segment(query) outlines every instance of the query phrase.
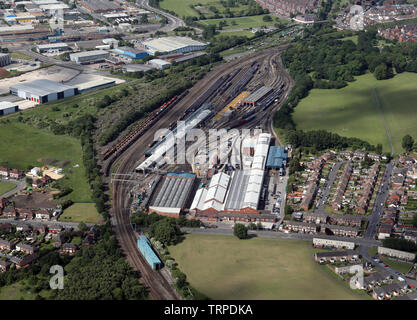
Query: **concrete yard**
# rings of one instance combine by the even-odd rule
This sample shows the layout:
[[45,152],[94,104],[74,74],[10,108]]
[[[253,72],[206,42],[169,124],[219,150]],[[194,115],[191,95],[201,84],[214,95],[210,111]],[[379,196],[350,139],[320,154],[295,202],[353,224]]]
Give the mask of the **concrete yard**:
[[4,94],[9,93],[10,86],[16,85],[24,82],[28,82],[41,79],[46,79],[59,82],[64,81],[64,82],[69,80],[76,76],[80,72],[75,70],[61,67],[57,66],[53,66],[44,68],[26,73],[16,77],[4,79],[0,80],[0,94]]

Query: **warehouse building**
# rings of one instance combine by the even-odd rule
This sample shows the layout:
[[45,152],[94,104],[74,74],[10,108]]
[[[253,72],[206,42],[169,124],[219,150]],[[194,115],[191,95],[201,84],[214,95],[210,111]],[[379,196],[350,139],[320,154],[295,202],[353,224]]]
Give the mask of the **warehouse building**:
[[137,244],[139,250],[153,270],[157,270],[161,268],[162,267],[162,263],[154,251],[150,242],[146,236],[144,235],[140,235]]
[[91,12],[96,13],[106,13],[114,11],[118,11],[122,9],[115,1],[101,0],[83,0],[79,2],[79,3],[83,8]]
[[260,101],[273,90],[271,87],[269,87],[263,86],[248,96],[243,102],[246,105],[254,106],[255,107],[258,103]]
[[14,113],[19,111],[19,109],[18,105],[7,101],[3,101],[1,102],[0,103],[0,116],[1,116]]
[[149,207],[149,213],[155,212],[156,213],[162,215],[174,217],[179,217],[180,213],[183,211],[186,204],[189,199],[194,186],[196,175],[192,173],[169,173],[161,179],[154,196]]
[[287,159],[287,153],[284,146],[271,146],[269,150],[266,166],[267,169],[271,169],[276,170],[284,167],[284,160],[286,163]]
[[101,50],[94,50],[92,51],[80,52],[71,54],[70,56],[70,60],[77,63],[78,64],[87,64],[101,62],[105,60],[105,59],[109,57],[109,53],[107,51]]
[[152,70],[156,70],[156,67],[150,65],[144,64],[127,64],[122,67],[123,72],[140,72],[138,71],[146,72]]
[[171,66],[171,63],[167,61],[160,59],[153,59],[149,61],[148,60],[148,64],[155,67],[159,70],[162,70],[167,68]]
[[11,59],[10,54],[6,53],[0,53],[0,67],[3,67],[8,65],[11,64]]
[[53,43],[49,44],[43,44],[37,45],[37,47],[36,48],[39,53],[42,53],[50,51],[65,51],[70,49],[68,45],[65,43]]
[[38,103],[44,103],[61,99],[72,96],[78,94],[78,89],[74,87],[69,86],[49,80],[45,79],[41,79],[30,82],[18,84],[10,87],[10,94]]
[[116,49],[115,50],[116,53],[125,58],[130,59],[140,59],[145,58],[148,54],[146,51],[124,46],[125,47],[119,47]]
[[230,187],[224,209],[225,212],[252,214],[259,214],[258,206],[263,184],[265,167],[271,138],[271,134],[263,133],[258,136],[255,147],[253,160],[249,170],[238,170],[233,173]]
[[166,54],[183,53],[195,51],[200,51],[206,48],[207,44],[197,41],[187,37],[166,37],[162,38],[154,39],[143,41],[143,44],[147,50],[149,54],[154,55],[158,52]]
[[223,210],[225,202],[227,192],[230,180],[230,176],[221,172],[214,175],[213,176],[208,187],[209,188],[202,188],[198,189],[195,196],[189,211],[195,212],[208,213],[216,214]]

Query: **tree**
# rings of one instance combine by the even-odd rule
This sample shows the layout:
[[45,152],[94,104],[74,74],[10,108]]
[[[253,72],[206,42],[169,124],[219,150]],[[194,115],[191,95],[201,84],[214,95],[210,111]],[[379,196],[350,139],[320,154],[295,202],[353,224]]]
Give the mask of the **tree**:
[[414,143],[414,139],[408,134],[404,136],[402,140],[402,147],[405,151],[410,152],[412,150]]
[[80,222],[78,225],[78,229],[83,232],[84,232],[88,229],[87,225],[83,222]]
[[147,14],[143,14],[142,16],[141,14],[140,23],[141,24],[145,24],[149,23],[148,19],[148,15]]
[[266,22],[271,22],[272,21],[272,17],[270,15],[266,15],[263,17],[263,21]]
[[382,144],[377,144],[375,151],[377,154],[381,155],[382,153]]
[[290,205],[286,204],[288,205],[285,205],[285,215],[291,215],[293,213],[293,209]]
[[236,223],[234,227],[234,235],[240,239],[246,239],[248,236],[248,229],[245,225],[238,223]]
[[174,220],[173,224],[169,219],[164,219],[152,224],[150,227],[150,232],[151,236],[157,238],[155,239],[159,241],[166,245],[175,244],[177,243],[179,239],[180,231],[176,225]]
[[417,227],[417,213],[415,213],[412,220],[412,224],[416,227]]

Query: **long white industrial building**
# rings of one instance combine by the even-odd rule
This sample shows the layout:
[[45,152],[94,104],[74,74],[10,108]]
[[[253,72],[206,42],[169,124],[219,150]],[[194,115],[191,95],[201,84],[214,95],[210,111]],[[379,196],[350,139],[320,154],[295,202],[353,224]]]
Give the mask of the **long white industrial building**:
[[187,37],[166,37],[162,38],[154,39],[143,41],[143,44],[150,55],[155,55],[157,52],[166,54],[181,53],[187,53],[187,52],[203,50],[206,48],[207,44],[192,39]]
[[[181,140],[185,141],[186,134],[207,118],[212,112],[209,110],[210,104],[205,104],[198,110],[188,118],[184,122],[183,130],[175,130],[170,132],[161,142],[157,144],[155,149],[152,151],[152,155],[148,158],[136,168],[136,171],[144,171],[154,168],[158,168],[162,166],[168,162],[168,160],[174,161],[175,160],[170,158],[171,152],[174,157],[174,148],[177,142]],[[177,154],[185,151],[185,150],[177,148]]]
[[201,188],[197,191],[190,209],[193,212],[212,215],[220,212],[239,213],[259,213],[258,208],[260,198],[262,190],[266,164],[271,138],[271,134],[263,133],[257,137],[252,163],[249,169],[233,171],[232,176],[222,173],[218,173],[213,176],[208,187],[209,188]]

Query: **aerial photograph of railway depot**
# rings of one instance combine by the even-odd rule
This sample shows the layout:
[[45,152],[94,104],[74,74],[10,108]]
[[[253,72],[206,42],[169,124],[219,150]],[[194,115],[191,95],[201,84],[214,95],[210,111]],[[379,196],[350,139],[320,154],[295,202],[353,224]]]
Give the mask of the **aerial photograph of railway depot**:
[[417,0],[0,0],[0,300],[177,300],[252,300],[417,300]]

